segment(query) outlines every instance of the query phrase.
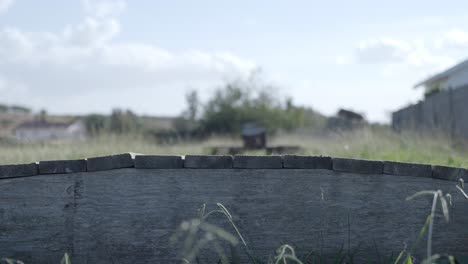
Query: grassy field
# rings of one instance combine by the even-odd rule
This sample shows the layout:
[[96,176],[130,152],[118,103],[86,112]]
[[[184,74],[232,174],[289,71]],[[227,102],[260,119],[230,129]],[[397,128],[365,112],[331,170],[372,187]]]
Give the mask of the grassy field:
[[[337,157],[346,157],[379,160],[386,160],[425,163],[465,167],[468,167],[468,148],[454,144],[447,138],[443,136],[425,136],[417,134],[398,134],[386,128],[369,128],[356,131],[337,134],[304,133],[281,134],[269,139],[268,145],[298,145],[305,149],[301,154],[312,155],[327,155]],[[9,141],[0,141],[0,164],[13,164],[55,159],[73,159],[129,152],[148,154],[174,154],[178,155],[195,154],[208,154],[211,146],[241,146],[241,139],[221,137],[214,137],[202,142],[183,142],[171,145],[158,145],[155,140],[150,140],[140,135],[102,135],[82,142],[21,143]],[[251,154],[261,154],[261,152],[252,152]]]

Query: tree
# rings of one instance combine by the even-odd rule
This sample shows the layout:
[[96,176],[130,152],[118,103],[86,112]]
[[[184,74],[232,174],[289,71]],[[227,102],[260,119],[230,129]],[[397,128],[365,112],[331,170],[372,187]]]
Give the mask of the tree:
[[275,133],[278,129],[287,130],[291,130],[300,127],[320,125],[321,126],[325,117],[311,109],[294,105],[292,98],[278,96],[278,88],[263,81],[259,76],[261,72],[255,71],[247,79],[240,79],[228,82],[216,90],[212,97],[204,104],[200,103],[196,91],[191,91],[186,95],[187,109],[176,123],[178,131],[190,134],[201,134],[205,135],[214,134],[238,134],[245,123],[255,123],[266,128],[269,133]]
[[116,133],[127,133],[138,130],[140,127],[139,121],[138,117],[131,111],[129,110],[124,111],[120,109],[116,108],[117,109],[113,109],[110,119],[110,131]]
[[186,102],[188,107],[187,112],[187,116],[189,120],[193,122],[194,121],[196,120],[200,103],[199,101],[198,94],[196,90],[192,90],[186,94]]
[[108,117],[103,115],[96,114],[92,114],[85,117],[85,123],[88,133],[95,135],[100,133],[104,131],[104,130],[108,128],[106,126],[108,121]]
[[13,105],[10,107],[11,111],[21,113],[27,113],[25,114],[31,113],[31,109],[26,107],[15,105]]
[[41,109],[39,114],[39,118],[41,122],[46,122],[47,120],[47,111],[45,109]]
[[288,122],[297,120],[288,116],[289,112],[284,107],[286,104],[278,98],[275,87],[258,81],[258,79],[250,77],[246,81],[240,80],[227,83],[225,86],[217,90],[214,96],[209,100],[205,106],[205,110],[201,119],[201,125],[204,131],[208,133],[227,133],[234,134],[239,133],[243,124],[252,122],[266,127],[269,132],[273,133],[278,129],[289,127]]

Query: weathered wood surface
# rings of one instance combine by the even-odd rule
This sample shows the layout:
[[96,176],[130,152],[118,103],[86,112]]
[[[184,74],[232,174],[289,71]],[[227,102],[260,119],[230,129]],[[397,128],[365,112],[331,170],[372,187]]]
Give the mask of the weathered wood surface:
[[[151,169],[145,170],[119,169],[109,171],[48,175],[0,180],[0,256],[17,258],[29,263],[58,263],[65,251],[71,254],[73,263],[176,263],[177,246],[169,246],[169,239],[181,221],[191,219],[203,203],[222,203],[229,209],[245,238],[256,256],[267,259],[280,244],[288,243],[295,246],[300,256],[314,250],[328,257],[335,255],[343,244],[345,250],[359,248],[356,259],[370,259],[377,261],[402,250],[405,243],[410,247],[429,213],[432,199],[427,197],[405,202],[406,197],[418,191],[439,189],[452,194],[451,223],[446,225],[438,213],[434,233],[434,252],[468,256],[468,202],[461,197],[453,182],[429,178],[373,174],[362,175],[324,170],[292,169]],[[223,218],[214,216],[214,223],[234,232]],[[424,242],[417,252],[421,255],[424,251]]]

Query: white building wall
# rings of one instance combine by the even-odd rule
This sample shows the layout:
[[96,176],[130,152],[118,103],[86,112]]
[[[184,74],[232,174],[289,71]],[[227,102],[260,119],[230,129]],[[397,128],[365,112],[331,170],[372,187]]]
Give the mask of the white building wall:
[[83,121],[79,120],[70,125],[67,129],[68,136],[69,138],[80,139],[85,139],[87,135],[87,131],[85,123]]
[[25,128],[21,129],[17,129],[16,132],[16,137],[21,140],[45,140],[56,139],[65,138],[63,137],[67,135],[67,133],[64,127],[63,129],[57,128],[36,128],[34,129]]
[[45,128],[20,128],[16,130],[15,135],[17,139],[22,140],[29,140],[33,141],[38,140],[43,140],[66,139],[79,139],[81,140],[86,139],[87,133],[85,125],[83,121],[78,121],[67,127],[59,128],[55,127]]

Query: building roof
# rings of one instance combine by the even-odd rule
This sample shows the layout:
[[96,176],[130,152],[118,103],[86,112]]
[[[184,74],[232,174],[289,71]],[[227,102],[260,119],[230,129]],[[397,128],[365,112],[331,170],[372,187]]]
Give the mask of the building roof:
[[444,71],[434,75],[414,85],[414,88],[416,88],[427,84],[433,82],[446,78],[452,74],[464,68],[468,67],[468,59],[467,59]]
[[42,120],[34,120],[30,121],[26,121],[20,124],[16,127],[16,131],[18,129],[35,129],[54,128],[65,128],[69,127],[72,123],[68,122],[67,123],[63,122],[50,122]]
[[340,109],[339,110],[337,113],[337,117],[338,117],[351,120],[364,120],[363,114],[362,116],[361,114],[351,111],[352,110]]

